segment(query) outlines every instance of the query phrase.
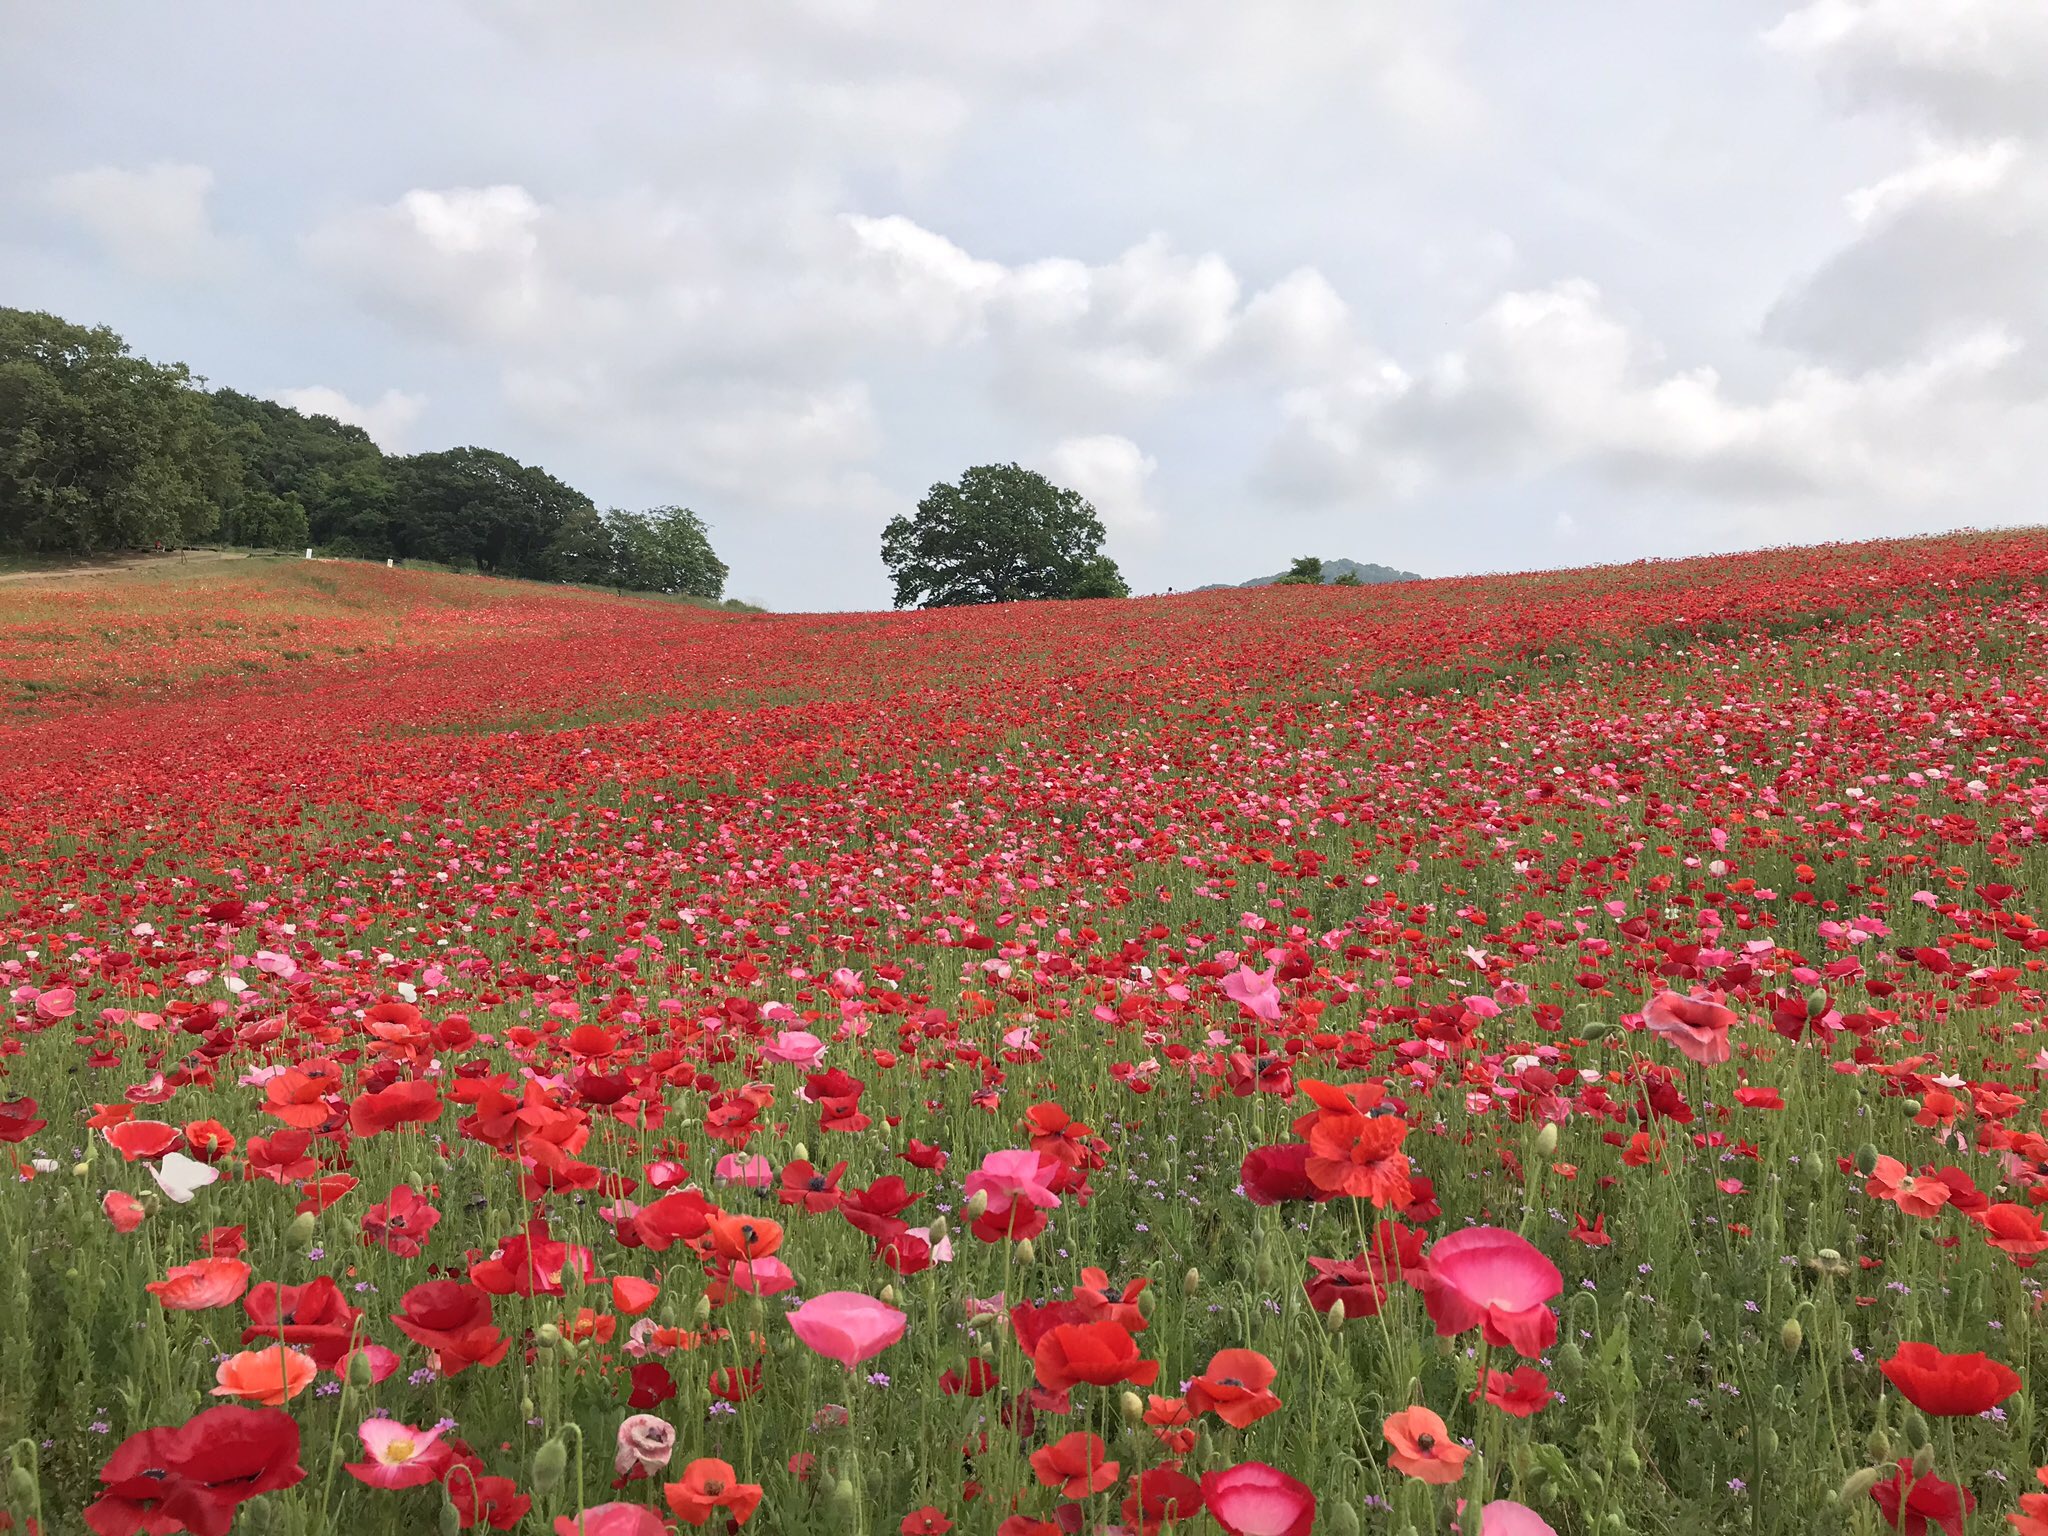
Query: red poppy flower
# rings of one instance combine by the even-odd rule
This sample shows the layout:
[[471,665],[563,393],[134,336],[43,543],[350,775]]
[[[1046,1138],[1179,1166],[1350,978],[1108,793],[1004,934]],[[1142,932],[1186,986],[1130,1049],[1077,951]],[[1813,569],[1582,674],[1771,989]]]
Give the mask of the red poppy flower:
[[1125,1382],[1147,1386],[1157,1379],[1159,1362],[1142,1358],[1130,1333],[1116,1322],[1067,1323],[1052,1327],[1037,1342],[1033,1357],[1038,1382],[1049,1391],[1060,1392],[1080,1384],[1104,1386]]
[[723,1510],[732,1526],[745,1525],[763,1498],[761,1485],[741,1483],[732,1465],[716,1458],[699,1458],[688,1465],[680,1481],[664,1484],[664,1495],[672,1513],[693,1526],[704,1525],[714,1511]]
[[46,1127],[48,1121],[37,1117],[37,1102],[34,1098],[19,1097],[0,1101],[0,1144],[19,1144]]
[[431,1122],[440,1118],[442,1105],[433,1082],[417,1079],[397,1083],[377,1091],[358,1095],[350,1106],[350,1127],[358,1137],[368,1137],[402,1125]]
[[282,1287],[268,1280],[254,1287],[243,1303],[251,1324],[243,1331],[242,1342],[246,1344],[272,1339],[308,1352],[322,1369],[331,1370],[349,1348],[350,1337],[363,1313],[350,1306],[334,1279],[321,1275],[303,1285]]
[[2019,1390],[2023,1382],[2016,1372],[1981,1353],[1949,1355],[1925,1343],[1901,1343],[1891,1358],[1880,1363],[1879,1369],[1917,1409],[1938,1417],[1972,1417],[1989,1410]]
[[900,1536],[942,1536],[953,1528],[953,1523],[943,1512],[932,1506],[924,1506],[907,1515],[899,1525]]
[[[1520,1366],[1511,1373],[1488,1370],[1484,1400],[1516,1419],[1530,1417],[1548,1405],[1554,1396],[1545,1373],[1532,1367]],[[1467,1400],[1477,1402],[1481,1394],[1475,1388]]]
[[1189,1384],[1186,1393],[1187,1404],[1194,1413],[1211,1412],[1234,1428],[1242,1429],[1280,1408],[1280,1399],[1268,1389],[1278,1375],[1272,1362],[1260,1352],[1244,1349],[1227,1349],[1215,1353],[1204,1373]]
[[1246,1154],[1240,1167],[1240,1182],[1247,1198],[1255,1205],[1267,1207],[1294,1201],[1326,1201],[1333,1197],[1333,1191],[1319,1187],[1310,1179],[1307,1166],[1312,1152],[1305,1142],[1253,1147]]
[[262,1494],[292,1487],[307,1475],[299,1464],[300,1434],[297,1422],[289,1412],[227,1405],[202,1410],[178,1427],[146,1429],[125,1439],[99,1471],[105,1491],[83,1514],[96,1536],[132,1536],[139,1531],[189,1531],[195,1536],[227,1536],[240,1504]]
[[1200,1484],[1174,1467],[1160,1467],[1144,1470],[1120,1507],[1126,1526],[1136,1526],[1147,1536],[1152,1536],[1165,1524],[1191,1520],[1199,1516],[1204,1507],[1203,1491]]
[[1066,1498],[1079,1499],[1112,1486],[1119,1479],[1119,1463],[1107,1459],[1105,1442],[1095,1435],[1075,1430],[1058,1441],[1034,1451],[1028,1459],[1041,1485],[1059,1489]]
[[493,1324],[493,1307],[490,1296],[476,1286],[460,1281],[429,1281],[406,1292],[390,1320],[405,1336],[434,1351],[443,1376],[453,1376],[472,1365],[491,1366],[504,1358],[508,1345]]
[[839,1180],[849,1166],[843,1161],[836,1163],[828,1173],[821,1173],[808,1161],[798,1160],[787,1164],[782,1171],[778,1199],[784,1205],[801,1205],[813,1215],[834,1209],[840,1202]]
[[203,1310],[230,1304],[240,1298],[249,1284],[250,1266],[237,1260],[208,1258],[189,1264],[171,1267],[164,1280],[148,1282],[145,1287],[167,1310]]
[[1964,1517],[1975,1508],[1974,1495],[1931,1475],[1917,1477],[1911,1470],[1911,1458],[1901,1457],[1894,1477],[1875,1484],[1870,1493],[1880,1510],[1885,1528],[1902,1536],[1927,1536],[1930,1525],[1937,1527],[1948,1536],[1964,1536]]

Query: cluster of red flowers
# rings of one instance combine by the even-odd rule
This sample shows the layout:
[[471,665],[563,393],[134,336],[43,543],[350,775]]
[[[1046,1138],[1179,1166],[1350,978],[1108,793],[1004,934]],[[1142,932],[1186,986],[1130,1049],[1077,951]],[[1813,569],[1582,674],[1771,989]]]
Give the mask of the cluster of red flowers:
[[[1552,1529],[1446,1421],[1496,1443],[1570,1416],[1565,1269],[1601,1303],[1635,1285],[1652,1208],[1679,1207],[1661,1238],[1767,1277],[1796,1246],[1802,1283],[1858,1282],[1925,1243],[2013,1297],[2047,1245],[2048,1145],[2034,1119],[2048,922],[2024,877],[2048,836],[2048,677],[2034,668],[2048,540],[2033,535],[1492,581],[933,615],[748,620],[585,598],[518,601],[342,662],[154,697],[110,674],[101,698],[7,721],[0,888],[0,1151],[16,1174],[0,1236],[89,1217],[156,1333],[94,1318],[135,1377],[110,1454],[65,1472],[96,1536],[226,1531],[244,1502],[276,1494],[373,1529],[551,1520],[588,1435],[617,1436],[616,1488],[656,1477],[670,1521],[744,1525],[767,1500],[861,1498],[886,1474],[904,1529],[1051,1536],[1113,1521],[1144,1536],[1204,1512],[1240,1536],[1304,1536],[1321,1505],[1364,1497],[1299,1427],[1315,1393],[1262,1322],[1347,1350],[1375,1317],[1374,1371],[1433,1330],[1453,1363],[1378,1381],[1391,1468],[1482,1501],[1486,1536]],[[1959,1422],[2001,1409],[2022,1380],[2002,1359],[1915,1343],[1935,1325],[1881,1291],[1823,1311],[1886,1334],[1856,1390]],[[66,1263],[23,1235],[38,1281],[0,1331],[0,1437],[39,1437],[82,1372],[57,1312]],[[1903,1462],[1888,1439],[1859,1490],[1895,1528],[1958,1530],[1974,1496],[1916,1435]],[[847,1427],[905,1385],[953,1414],[906,1467],[863,1471]],[[556,1522],[598,1536],[655,1536],[663,1515],[623,1497]],[[1871,1144],[1815,1143],[1821,1102],[1867,1115]],[[1795,1171],[1830,1183],[1798,1213],[1766,1189]],[[1189,1265],[1230,1273],[1234,1305],[1203,1309]],[[152,1390],[230,1401],[155,1425]],[[1931,1335],[1949,1346],[1991,1343],[1961,1306]],[[1880,1237],[1836,1253],[1830,1201]],[[430,1426],[370,1411],[411,1382]],[[1144,1232],[1142,1200],[1170,1210],[1179,1248]],[[2048,1528],[2042,1493],[2013,1521]]]

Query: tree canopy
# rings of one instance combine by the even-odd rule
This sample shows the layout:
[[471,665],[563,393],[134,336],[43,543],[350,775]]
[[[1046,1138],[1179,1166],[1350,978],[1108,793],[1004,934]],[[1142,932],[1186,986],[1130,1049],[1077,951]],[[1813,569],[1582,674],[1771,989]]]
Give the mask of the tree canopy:
[[362,428],[224,388],[208,393],[184,366],[137,358],[111,329],[82,327],[48,314],[0,308],[0,547],[81,555],[209,540],[280,549],[314,547],[342,556],[425,560],[489,573],[718,599],[727,575],[700,516],[686,508],[666,505],[646,512],[599,511],[589,498],[546,471],[474,445],[401,457],[386,455]]
[[1100,550],[1106,533],[1091,504],[1077,493],[1013,463],[971,467],[956,484],[936,483],[918,504],[914,516],[898,515],[884,527],[881,558],[895,585],[895,605],[931,608],[1042,599],[1129,596],[1129,590],[1113,561]]

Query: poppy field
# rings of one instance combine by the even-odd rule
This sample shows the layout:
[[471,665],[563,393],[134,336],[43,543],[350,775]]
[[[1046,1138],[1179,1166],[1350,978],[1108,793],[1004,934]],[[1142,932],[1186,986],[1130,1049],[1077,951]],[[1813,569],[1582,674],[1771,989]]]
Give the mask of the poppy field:
[[1479,579],[873,615],[760,616],[336,563],[0,595],[0,1530],[107,1536],[495,1531],[630,1536],[689,1530],[1061,1536],[2048,1532],[2048,1427],[2037,1422],[2048,1110],[2048,533],[2019,532]]

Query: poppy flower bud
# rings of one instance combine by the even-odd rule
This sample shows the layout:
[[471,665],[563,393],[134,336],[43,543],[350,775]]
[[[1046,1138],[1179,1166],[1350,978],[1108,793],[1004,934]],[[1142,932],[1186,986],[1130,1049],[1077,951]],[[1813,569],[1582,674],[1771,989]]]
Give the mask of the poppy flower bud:
[[1555,1153],[1559,1139],[1558,1127],[1554,1121],[1546,1121],[1537,1134],[1535,1141],[1535,1149],[1538,1156],[1547,1158]]
[[1768,1460],[1777,1458],[1781,1445],[1780,1438],[1775,1427],[1766,1425],[1760,1435],[1760,1444],[1764,1457]]
[[1121,1393],[1118,1401],[1120,1413],[1125,1423],[1134,1426],[1142,1423],[1146,1405],[1136,1392],[1128,1390]]
[[560,1435],[555,1435],[542,1444],[534,1454],[530,1475],[531,1487],[537,1492],[548,1492],[560,1482],[567,1469],[568,1450]]
[[792,1150],[793,1161],[810,1162],[810,1154],[805,1142],[799,1141],[794,1146]]
[[463,1528],[460,1512],[455,1504],[444,1495],[439,1521],[439,1525],[442,1536],[458,1536]]
[[540,1344],[549,1348],[558,1347],[562,1342],[562,1335],[558,1326],[551,1322],[541,1324],[535,1333]]
[[1935,1455],[1933,1446],[1930,1442],[1921,1445],[1913,1453],[1911,1467],[1913,1473],[1916,1477],[1928,1475],[1933,1469]]
[[1922,1101],[1917,1098],[1908,1098],[1902,1101],[1902,1106],[1906,1114],[1910,1117],[1918,1117],[1923,1107]]
[[882,1289],[878,1298],[886,1305],[894,1307],[897,1302],[897,1293],[893,1284],[887,1284]]
[[1331,1536],[1360,1536],[1361,1526],[1357,1511],[1349,1504],[1348,1500],[1338,1499],[1331,1505],[1327,1519],[1327,1528]]
[[1156,1305],[1154,1292],[1148,1288],[1139,1294],[1136,1305],[1141,1317],[1149,1321],[1153,1314]]
[[364,1388],[374,1384],[374,1367],[366,1350],[356,1349],[349,1358],[348,1371],[349,1384],[358,1388]]
[[1568,1382],[1575,1381],[1583,1375],[1586,1368],[1586,1359],[1576,1340],[1567,1340],[1555,1351],[1554,1360],[1559,1376]]
[[1883,1427],[1879,1426],[1873,1429],[1866,1438],[1865,1451],[1872,1461],[1880,1463],[1890,1463],[1893,1457],[1893,1446],[1889,1436]]
[[1034,1242],[1030,1239],[1020,1239],[1016,1245],[1015,1261],[1019,1266],[1027,1268],[1035,1263],[1036,1254]]
[[989,1198],[986,1190],[977,1190],[968,1200],[963,1208],[965,1216],[969,1222],[979,1220],[987,1211]]
[[843,1512],[852,1510],[857,1504],[858,1494],[851,1480],[843,1477],[834,1484],[830,1494],[831,1502]]
[[1641,1471],[1642,1465],[1640,1456],[1633,1445],[1625,1442],[1616,1456],[1616,1465],[1623,1472],[1631,1476]]
[[83,1161],[73,1165],[72,1172],[75,1177],[84,1178],[89,1176],[91,1171],[91,1165],[89,1161]]
[[1705,1329],[1697,1318],[1689,1320],[1682,1334],[1682,1341],[1686,1349],[1691,1352],[1696,1352],[1703,1346],[1705,1339]]
[[697,1323],[701,1325],[709,1321],[712,1310],[712,1305],[708,1294],[700,1294],[693,1309]]
[[1337,1298],[1324,1315],[1325,1326],[1328,1332],[1334,1335],[1340,1333],[1346,1319],[1345,1305],[1342,1298]]
[[307,1253],[313,1245],[316,1232],[315,1216],[310,1212],[302,1212],[295,1216],[287,1229],[286,1239],[287,1245],[292,1251],[302,1254]]
[[1202,1279],[1199,1269],[1192,1267],[1187,1270],[1184,1280],[1183,1290],[1185,1296],[1192,1297],[1199,1293]]
[[1844,1506],[1855,1506],[1870,1495],[1871,1491],[1882,1478],[1882,1472],[1877,1467],[1865,1467],[1852,1472],[1841,1485],[1838,1496]]
[[1816,987],[1809,990],[1806,996],[1807,1014],[1810,1019],[1817,1019],[1823,1017],[1827,1011],[1829,999],[1825,988]]
[[929,1226],[929,1243],[934,1247],[945,1241],[949,1234],[950,1228],[944,1215],[935,1215]]
[[10,1502],[25,1508],[33,1508],[38,1504],[40,1492],[37,1479],[27,1466],[16,1464],[9,1470],[8,1483]]
[[1858,1147],[1854,1154],[1854,1165],[1860,1174],[1867,1177],[1874,1172],[1879,1155],[1877,1148],[1871,1143],[1866,1142]]
[[1901,1421],[1901,1426],[1908,1449],[1916,1452],[1930,1443],[1929,1431],[1924,1418],[1916,1411],[1909,1411]]
[[536,1411],[535,1401],[529,1396],[521,1398],[520,1405],[520,1415],[522,1419],[529,1420],[535,1417]]
[[1798,1355],[1803,1343],[1803,1329],[1798,1317],[1788,1318],[1782,1326],[1779,1335],[1780,1346],[1788,1356]]

